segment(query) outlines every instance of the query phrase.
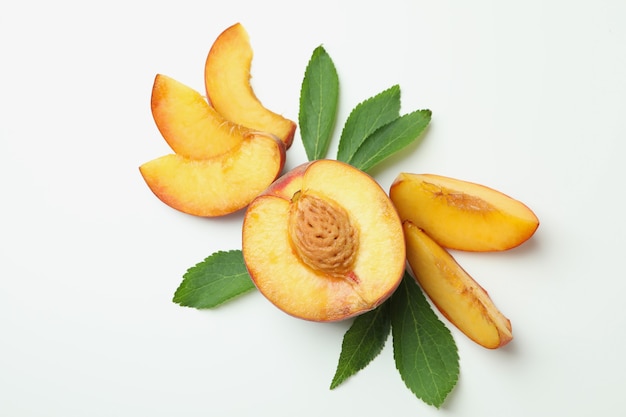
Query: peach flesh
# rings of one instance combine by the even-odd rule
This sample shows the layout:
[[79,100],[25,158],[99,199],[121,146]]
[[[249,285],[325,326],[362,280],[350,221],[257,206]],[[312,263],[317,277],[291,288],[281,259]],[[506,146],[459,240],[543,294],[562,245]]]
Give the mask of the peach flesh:
[[[363,313],[380,305],[398,286],[403,274],[405,265],[405,246],[401,223],[388,197],[376,182],[365,173],[339,161],[319,160],[303,165],[284,175],[250,204],[244,218],[243,237],[243,253],[249,273],[262,294],[280,309],[293,316],[312,321],[337,321]],[[314,226],[323,225],[319,244],[303,250],[294,234],[300,210],[307,212]],[[334,234],[346,244],[334,248],[329,258],[325,251],[331,240],[322,240]],[[320,212],[310,213],[308,206],[300,207],[302,201],[321,207]]]
[[250,73],[253,55],[248,33],[241,24],[237,23],[223,31],[215,41],[210,50],[205,63],[205,87],[209,100],[218,112],[223,115],[226,119],[254,130],[271,133],[280,138],[288,149],[293,142],[296,126],[294,122],[264,107],[255,94],[250,83]]
[[400,173],[390,188],[390,197],[394,203],[402,220],[409,220],[426,232],[441,245],[447,248],[470,251],[496,251],[505,250],[521,245],[533,235],[539,225],[539,221],[533,212],[522,203],[500,192],[478,184],[432,174],[416,174]]
[[405,221],[403,225],[407,244],[407,259],[414,276],[420,285],[438,309],[447,319],[472,340],[484,347],[494,349],[505,345],[512,340],[511,324],[509,320],[498,310],[485,290],[464,270],[460,266],[450,254],[420,229],[409,221]]
[[263,134],[247,137],[240,147],[227,153],[211,159],[199,160],[188,159],[174,154],[164,156],[143,164],[139,169],[149,187],[158,198],[171,207],[188,214],[206,217],[223,216],[244,208],[276,179],[284,167],[285,155],[284,146],[280,140]]
[[198,92],[168,76],[157,74],[154,81],[151,99],[151,108],[154,120],[163,137],[175,153],[187,158],[200,159],[208,159],[225,153],[239,146],[243,141],[245,135],[250,133],[248,129],[228,121],[218,114]]

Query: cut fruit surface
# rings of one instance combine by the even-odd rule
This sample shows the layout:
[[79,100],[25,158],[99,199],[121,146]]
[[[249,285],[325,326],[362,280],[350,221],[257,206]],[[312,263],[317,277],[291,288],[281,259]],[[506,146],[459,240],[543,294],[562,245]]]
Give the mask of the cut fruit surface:
[[253,54],[248,34],[242,24],[236,23],[220,34],[210,49],[205,64],[205,84],[207,95],[212,106],[226,119],[254,130],[271,133],[281,139],[287,148],[291,146],[295,133],[296,123],[264,107],[255,94],[250,83],[250,76]]
[[200,93],[168,76],[158,74],[154,81],[151,99],[151,108],[154,120],[163,137],[175,153],[187,158],[200,159],[206,159],[218,156],[240,146],[249,130],[224,119],[207,101]]
[[243,254],[248,270],[259,291],[279,308],[293,316],[312,321],[337,321],[363,313],[380,305],[398,286],[405,268],[405,243],[399,218],[388,196],[371,177],[351,166],[334,160],[318,160],[303,165],[282,176],[264,193],[252,202],[246,212],[243,229]]
[[391,186],[389,194],[402,220],[409,220],[427,233],[442,246],[453,249],[472,251],[494,251],[510,249],[523,243],[533,235],[539,224],[537,217],[526,205],[500,192],[482,185],[438,175],[400,173]]
[[285,160],[285,151],[283,143],[275,138],[262,134],[247,136],[239,147],[214,158],[201,160],[188,159],[176,154],[167,155],[153,160],[140,166],[140,172],[153,193],[163,202],[173,208],[192,215],[209,217],[226,215],[243,208],[268,187],[281,173]]
[[423,231],[409,221],[405,221],[403,225],[406,239],[408,261],[414,276],[424,291],[443,315],[453,324],[473,341],[486,348],[493,349],[503,346],[512,340],[512,331],[510,322],[496,307],[487,293],[456,261],[445,249],[440,246]]

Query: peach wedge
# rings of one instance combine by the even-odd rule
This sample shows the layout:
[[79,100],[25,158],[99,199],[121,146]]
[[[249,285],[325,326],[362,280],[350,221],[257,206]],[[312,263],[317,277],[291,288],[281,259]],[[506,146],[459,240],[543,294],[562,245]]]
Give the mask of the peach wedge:
[[500,192],[482,185],[438,175],[400,173],[391,186],[389,194],[402,220],[409,220],[424,231],[439,244],[447,248],[470,251],[497,251],[509,249],[518,246],[530,238],[538,228],[539,222],[534,213],[524,204]]
[[399,284],[406,266],[405,245],[401,222],[388,196],[370,176],[345,163],[333,160],[317,160],[298,167],[279,178],[272,186],[250,204],[244,218],[242,247],[244,259],[250,275],[260,292],[276,306],[290,315],[306,320],[324,322],[342,320],[374,309],[390,296]]
[[467,272],[463,270],[450,254],[419,228],[409,221],[405,221],[403,225],[406,239],[407,260],[416,279],[424,291],[442,314],[454,325],[473,341],[486,348],[493,349],[503,346],[512,340],[512,331],[510,322],[496,307],[487,293]]
[[214,158],[199,160],[185,158],[176,154],[166,155],[148,162],[140,166],[140,171],[148,186],[159,199],[169,206],[182,212],[198,216],[211,217],[229,214],[245,207],[258,195],[264,191],[281,173],[285,160],[285,149],[283,143],[275,137],[264,134],[252,134],[245,137],[240,146]]
[[165,75],[157,74],[154,81],[151,99],[151,108],[154,120],[161,134],[175,153],[187,158],[200,159],[208,159],[225,153],[240,146],[249,130],[226,120],[211,107],[203,96],[195,90]]
[[211,48],[205,62],[205,88],[210,102],[215,109],[228,120],[251,129],[274,134],[283,141],[287,149],[291,146],[295,133],[296,123],[264,107],[255,94],[250,83],[253,53],[247,32],[241,24],[237,23],[229,27],[218,36]]

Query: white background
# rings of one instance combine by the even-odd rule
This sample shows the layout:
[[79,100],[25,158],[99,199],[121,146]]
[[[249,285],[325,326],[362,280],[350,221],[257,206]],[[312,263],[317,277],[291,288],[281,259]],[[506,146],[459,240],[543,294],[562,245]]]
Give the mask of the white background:
[[[0,9],[0,416],[317,416],[321,415],[522,416],[625,416],[624,390],[626,326],[624,256],[626,229],[624,202],[626,114],[626,3],[620,0],[528,1],[333,1],[123,2],[114,0],[96,3],[63,0],[4,2]],[[216,250],[240,248],[241,213],[217,220],[195,218],[174,211],[155,199],[139,175],[138,165],[169,152],[152,119],[148,102],[155,73],[163,73],[202,91],[204,58],[216,36],[235,21],[245,24],[255,52],[252,69],[254,90],[266,106],[297,121],[299,91],[305,66],[314,48],[322,43],[337,65],[342,91],[338,126],[329,156],[334,156],[339,130],[352,106],[394,84],[402,86],[403,112],[428,107],[434,119],[421,142],[373,172],[385,190],[400,171],[437,173],[482,183],[522,200],[534,210],[542,222],[533,239],[514,251],[495,254],[454,253],[461,264],[489,291],[496,304],[512,320],[515,341],[496,352],[480,348],[451,327],[459,349],[462,372],[457,386],[440,410],[424,404],[406,389],[394,366],[390,342],[370,366],[333,391],[328,390],[348,322],[328,324],[307,323],[283,314],[255,292],[213,311],[200,311],[179,306],[170,301],[186,269]],[[306,161],[298,132],[287,163],[287,169]]]

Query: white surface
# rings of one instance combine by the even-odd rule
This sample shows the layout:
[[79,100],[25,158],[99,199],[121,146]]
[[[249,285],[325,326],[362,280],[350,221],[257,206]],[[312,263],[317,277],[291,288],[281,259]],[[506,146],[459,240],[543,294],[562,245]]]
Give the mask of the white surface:
[[[364,1],[360,3],[330,1],[296,2],[260,1],[131,3],[112,1],[97,4],[63,1],[14,2],[0,6],[1,65],[0,70],[0,213],[0,416],[317,416],[321,415],[522,416],[625,416],[623,397],[626,280],[622,265],[626,228],[623,199],[626,120],[626,4],[622,1]],[[339,124],[356,103],[396,83],[402,87],[403,112],[430,107],[434,119],[422,142],[374,173],[386,189],[399,171],[439,173],[486,184],[528,203],[542,222],[533,240],[509,254],[458,254],[459,261],[488,291],[513,324],[515,340],[501,351],[482,350],[452,328],[462,360],[459,384],[440,411],[423,404],[404,387],[393,364],[391,342],[370,366],[334,391],[328,390],[347,323],[314,324],[287,317],[255,292],[215,311],[202,312],[177,306],[170,300],[186,269],[216,250],[239,248],[240,214],[219,220],[198,219],[175,212],[155,199],[139,175],[138,165],[169,151],[150,117],[149,98],[154,74],[164,73],[201,90],[203,61],[216,35],[238,20],[248,29],[255,52],[253,71],[255,90],[266,106],[296,120],[303,71],[314,48],[323,43],[338,68],[342,90]],[[306,161],[299,136],[289,153],[288,168]]]

